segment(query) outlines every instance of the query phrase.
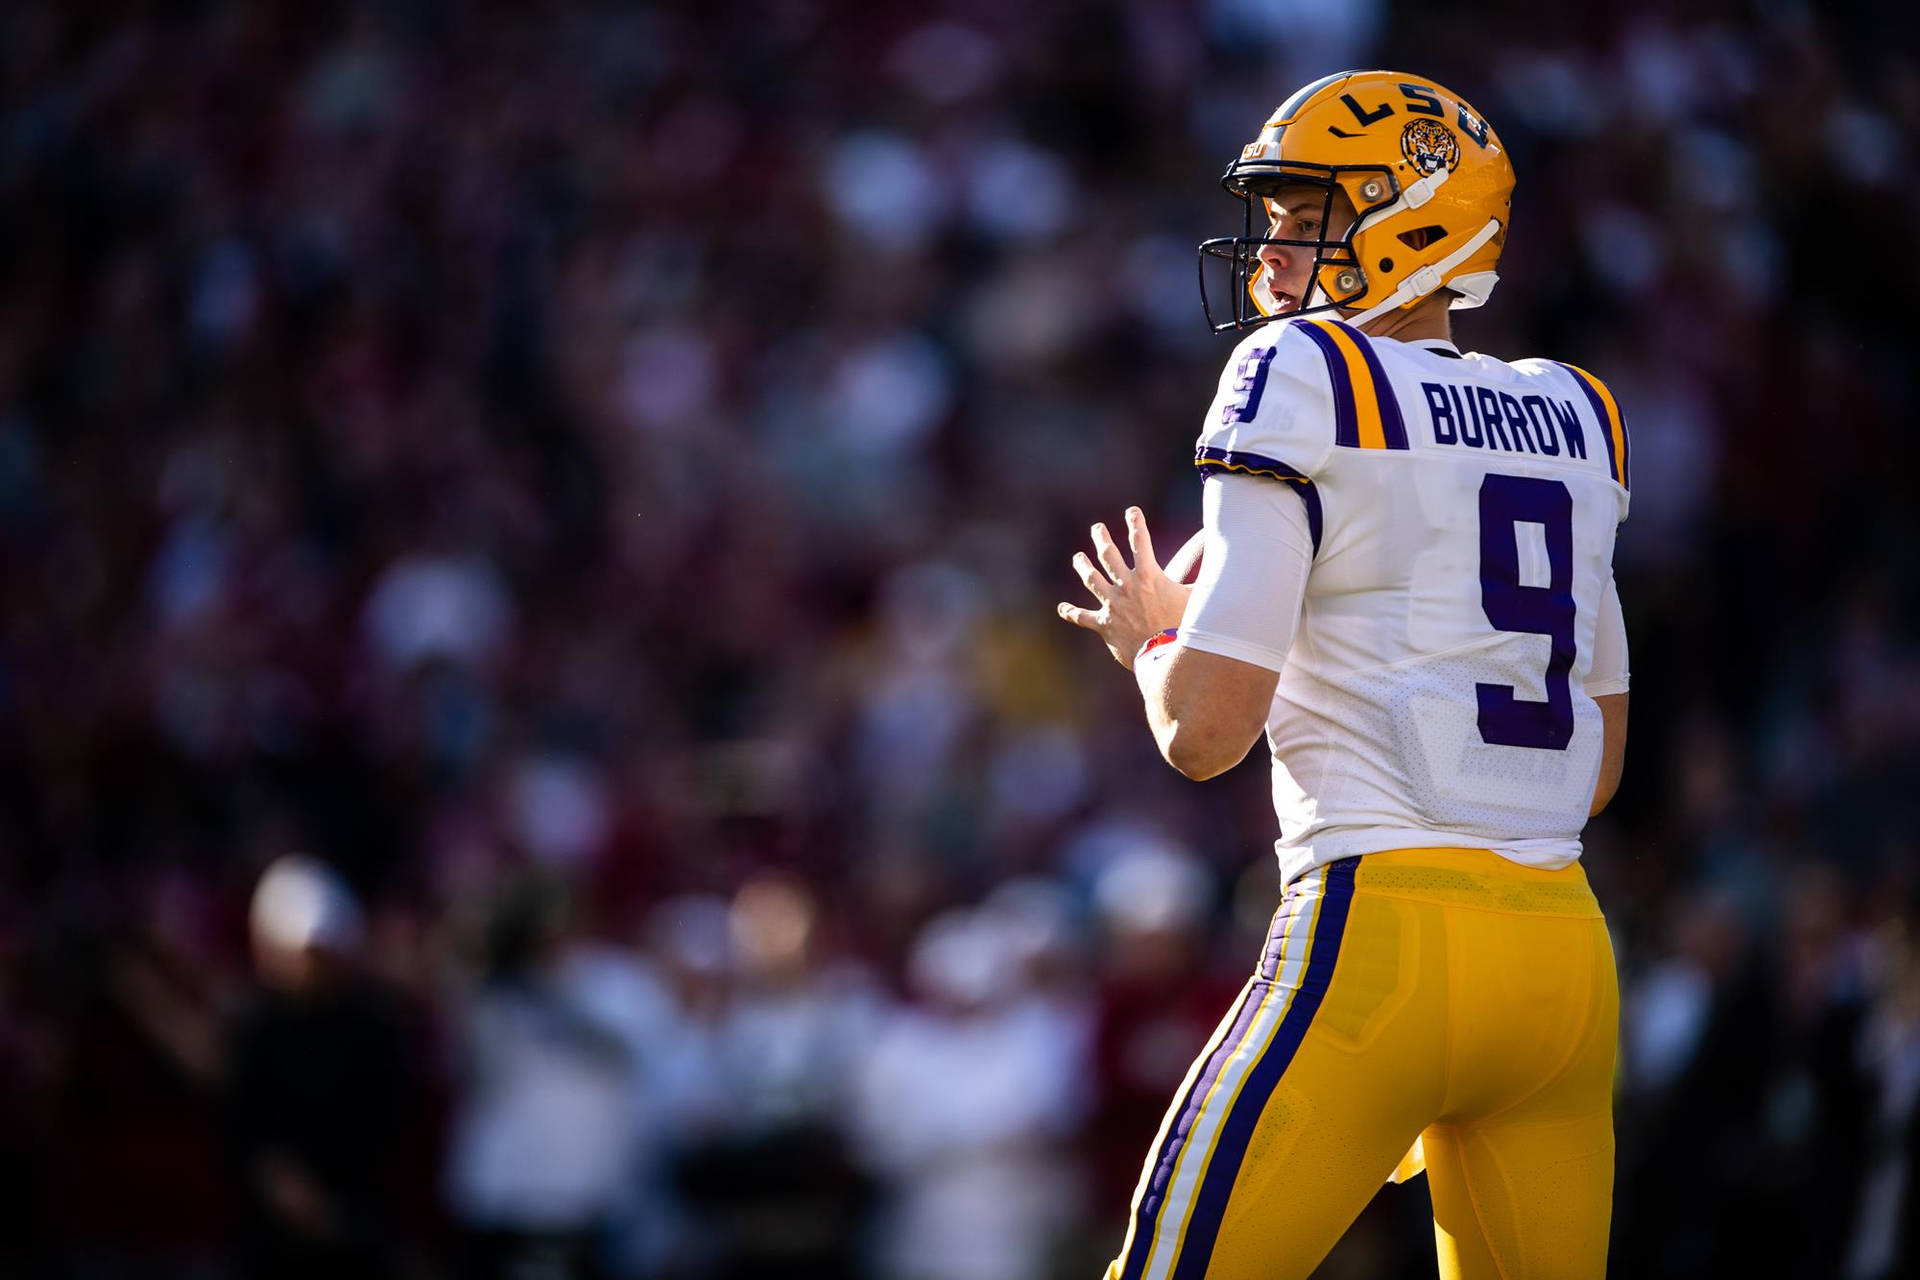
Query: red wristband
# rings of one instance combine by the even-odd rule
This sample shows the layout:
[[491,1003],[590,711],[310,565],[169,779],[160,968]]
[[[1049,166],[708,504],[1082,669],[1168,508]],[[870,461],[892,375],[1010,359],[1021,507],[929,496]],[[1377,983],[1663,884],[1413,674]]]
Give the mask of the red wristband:
[[1136,662],[1153,650],[1163,645],[1169,644],[1175,641],[1178,635],[1177,628],[1171,627],[1159,632],[1147,639],[1136,653]]

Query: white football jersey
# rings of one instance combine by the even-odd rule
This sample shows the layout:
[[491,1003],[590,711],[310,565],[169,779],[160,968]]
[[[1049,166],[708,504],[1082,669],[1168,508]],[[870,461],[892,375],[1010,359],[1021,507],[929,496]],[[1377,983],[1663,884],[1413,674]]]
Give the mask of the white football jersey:
[[1455,351],[1450,344],[1373,338],[1335,320],[1300,319],[1255,329],[1235,350],[1198,441],[1198,467],[1264,475],[1295,485],[1305,502],[1315,548],[1301,616],[1268,719],[1282,872],[1287,879],[1328,861],[1391,848],[1454,846],[1489,848],[1525,865],[1555,869],[1575,861],[1602,759],[1602,717],[1587,689],[1598,611],[1610,581],[1615,532],[1628,512],[1628,439],[1621,413],[1607,388],[1586,372],[1548,360],[1506,361]]

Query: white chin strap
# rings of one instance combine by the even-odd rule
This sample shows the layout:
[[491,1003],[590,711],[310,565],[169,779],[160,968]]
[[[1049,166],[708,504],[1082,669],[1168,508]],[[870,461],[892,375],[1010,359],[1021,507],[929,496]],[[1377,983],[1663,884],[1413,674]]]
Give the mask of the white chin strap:
[[[1501,223],[1491,218],[1478,232],[1447,256],[1410,274],[1386,299],[1361,313],[1343,318],[1344,322],[1357,327],[1382,314],[1430,294],[1448,283],[1446,276],[1500,231]],[[1452,170],[1442,168],[1406,187],[1397,199],[1366,216],[1355,229],[1355,234],[1404,210],[1422,208],[1448,179]],[[1454,283],[1463,296],[1455,305],[1472,307],[1484,303],[1498,277],[1493,271],[1464,274]],[[1326,300],[1316,281],[1312,299],[1316,304]]]
[[[1447,274],[1474,254],[1500,230],[1501,222],[1490,218],[1483,227],[1460,246],[1437,262],[1423,267],[1408,275],[1386,299],[1355,315],[1344,317],[1344,323],[1358,327],[1378,316],[1431,294],[1447,283]],[[1494,272],[1471,272],[1471,290],[1463,290],[1463,300],[1471,307],[1484,302],[1497,278]],[[1464,286],[1470,282],[1464,275],[1457,283]]]

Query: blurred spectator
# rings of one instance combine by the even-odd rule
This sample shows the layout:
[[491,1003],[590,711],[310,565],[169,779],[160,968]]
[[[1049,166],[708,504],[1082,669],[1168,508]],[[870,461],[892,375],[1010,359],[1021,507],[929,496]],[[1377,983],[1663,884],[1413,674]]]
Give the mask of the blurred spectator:
[[[1766,975],[1734,898],[1724,891],[1708,891],[1670,911],[1673,957],[1639,983],[1630,983],[1623,999],[1628,1081],[1635,1088],[1620,1105],[1639,1141],[1618,1152],[1617,1213],[1627,1244],[1614,1264],[1635,1275],[1672,1276],[1708,1274],[1755,1246],[1722,1225],[1757,1211],[1755,1179],[1759,1143],[1753,1120],[1759,1113],[1765,1082],[1757,1065],[1764,1063],[1769,1029]],[[1660,1242],[1643,1255],[1631,1245],[1634,1241]],[[1652,1114],[1635,1116],[1637,1106]]]
[[[1085,525],[1142,502],[1168,550],[1199,518],[1189,443],[1229,345],[1200,328],[1192,245],[1239,224],[1214,178],[1288,90],[1343,65],[1407,65],[1465,92],[1496,124],[1521,176],[1498,295],[1458,320],[1464,347],[1570,359],[1609,378],[1634,429],[1634,502],[1617,554],[1639,706],[1620,799],[1589,831],[1586,862],[1614,930],[1625,992],[1615,1270],[1652,1277],[1740,1269],[1883,1278],[1913,1269],[1910,967],[1893,908],[1915,893],[1920,650],[1911,342],[1887,305],[1920,287],[1906,242],[1920,204],[1920,58],[1896,10],[1787,4],[1555,12],[1506,0],[1421,5],[1065,0],[994,6],[758,6],[77,5],[0,5],[0,1157],[0,1271],[197,1276],[358,1254],[390,1268],[418,1241],[429,1266],[631,1275],[1039,1267],[1051,1248],[1108,1257],[1160,1116],[1247,970],[1274,899],[1263,762],[1197,789],[1168,772],[1139,728],[1135,689],[1050,613]],[[951,911],[1004,952],[993,999],[893,998],[931,921]],[[252,872],[292,848],[324,849],[338,876],[306,866],[321,939],[245,959]],[[944,1053],[1028,1060],[1048,1104],[1006,1097],[988,1065],[925,1103],[897,1065]],[[1424,1231],[1356,1232],[1325,1265],[1348,1276],[1432,1266]],[[400,990],[448,1035],[459,1122],[441,1144],[425,1055]],[[949,1200],[1008,1228],[979,1251],[908,1225]],[[466,1251],[437,1239],[420,1190],[375,1194],[388,1176],[438,1189]],[[1761,1258],[1751,1224],[1791,1212],[1816,1222]],[[221,1178],[222,1106],[233,1100],[235,1164]],[[1010,1136],[987,1150],[954,1117]]]
[[602,1274],[604,1240],[621,1200],[624,1180],[632,1176],[638,1105],[628,1046],[589,972],[574,964],[569,909],[564,888],[543,876],[529,875],[510,885],[495,901],[485,922],[481,981],[462,1009],[461,1076],[448,1168],[448,1192],[455,1215],[466,1232],[469,1275],[505,1279],[526,1274],[584,1278]]
[[1866,1100],[1871,1108],[1864,1189],[1845,1259],[1845,1280],[1883,1280],[1913,1273],[1920,1260],[1920,1133],[1920,995],[1920,950],[1915,931],[1920,919],[1912,910],[1887,929],[1884,944],[1885,982],[1860,1042],[1861,1064],[1867,1078]]
[[[1210,966],[1205,943],[1213,890],[1206,869],[1184,851],[1144,844],[1118,855],[1101,870],[1093,894],[1100,927],[1100,986],[1094,1036],[1098,1088],[1089,1130],[1101,1221],[1111,1224],[1109,1234],[1125,1231],[1125,1215],[1160,1126],[1189,1069],[1232,1002],[1236,988],[1233,976]],[[1245,977],[1258,957],[1247,957]]]
[[[31,976],[23,971],[18,923],[0,917],[0,1269],[10,1274],[37,1274],[49,1269],[48,1247],[52,1224],[48,1220],[49,1190],[42,1180],[54,1145],[49,1102],[58,1078],[58,1066],[52,1058],[50,1036],[40,1012],[27,1006]],[[204,1249],[214,1242],[203,1239],[198,1242]],[[149,1265],[159,1261],[149,1252]]]
[[[67,954],[59,1039],[49,1043],[32,1021],[14,1024],[17,1081],[53,1104],[46,1141],[57,1175],[51,1196],[73,1265],[85,1276],[197,1276],[216,1263],[230,1227],[246,1225],[232,1222],[222,1173],[219,1118],[223,1079],[239,1066],[221,1024],[229,992],[217,966],[211,903],[194,878],[177,869],[146,878],[128,935],[98,939]],[[50,1068],[56,1073],[50,1081],[33,1079]]]
[[415,1166],[426,1098],[416,1070],[418,1056],[393,995],[372,983],[357,964],[363,941],[361,912],[351,892],[329,868],[308,858],[288,855],[269,866],[256,888],[249,920],[259,990],[232,1025],[224,1104],[230,1156],[238,1185],[242,1274],[261,1277],[400,1276],[408,1273],[418,1241],[407,1238],[405,1171]]
[[627,1166],[616,1179],[602,1249],[606,1269],[613,1276],[650,1275],[662,1267],[676,1243],[677,1227],[665,1187],[671,1135],[692,1090],[686,1079],[685,1044],[695,1037],[675,1006],[674,996],[655,964],[637,948],[616,940],[579,938],[572,942],[560,966],[559,981],[581,1012],[619,1040],[629,1074],[625,1092],[628,1106]]
[[1084,1070],[1073,1023],[1030,1016],[1025,1004],[1032,996],[1007,920],[986,910],[948,912],[929,923],[914,948],[909,975],[916,1001],[891,1012],[875,1033],[857,1073],[854,1121],[864,1158],[891,1185],[877,1239],[878,1275],[901,1280],[1034,1280],[1047,1274],[1077,1200],[1062,1144],[1078,1125]]
[[857,1224],[865,1207],[866,1187],[846,1154],[845,1115],[855,1064],[874,1036],[873,994],[862,972],[835,966],[822,952],[816,899],[802,883],[783,877],[761,877],[744,884],[731,902],[728,941],[737,965],[734,991],[720,1018],[712,1045],[716,1109],[709,1127],[683,1156],[679,1182],[686,1197],[708,1220],[706,1274],[743,1277],[770,1274],[828,1277],[852,1273]]

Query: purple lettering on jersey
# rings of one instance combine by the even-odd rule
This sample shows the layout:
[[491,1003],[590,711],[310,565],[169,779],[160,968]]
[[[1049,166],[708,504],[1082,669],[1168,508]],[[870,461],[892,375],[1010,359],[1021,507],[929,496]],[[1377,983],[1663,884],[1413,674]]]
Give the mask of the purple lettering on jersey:
[[1503,414],[1497,393],[1487,387],[1470,388],[1469,394],[1477,399],[1485,426],[1488,447],[1498,447],[1507,451],[1514,451],[1515,446],[1508,441],[1502,428]]
[[1476,400],[1470,391],[1463,393],[1459,387],[1449,386],[1448,390],[1454,401],[1460,424],[1461,443],[1477,449],[1485,446],[1485,438]]
[[1549,401],[1548,406],[1567,441],[1567,450],[1570,457],[1586,460],[1587,456],[1583,430],[1573,401]]
[[1587,456],[1583,426],[1572,401],[1552,401],[1537,393],[1522,397],[1481,387],[1461,387],[1450,383],[1424,382],[1420,384],[1428,411],[1434,443],[1560,457],[1564,435],[1566,456],[1584,461]]
[[1571,366],[1562,365],[1580,387],[1591,407],[1601,434],[1602,449],[1612,478],[1626,488],[1627,477],[1621,466],[1617,464],[1610,438],[1611,419],[1605,403],[1588,376]]
[[1429,410],[1433,439],[1437,444],[1450,445],[1457,443],[1458,433],[1452,405],[1446,388],[1437,383],[1423,382],[1421,388]]
[[1549,456],[1559,456],[1560,449],[1553,423],[1545,398],[1536,394],[1524,397],[1521,402],[1533,427],[1533,434],[1539,442],[1542,451]]
[[1518,447],[1524,447],[1528,452],[1539,453],[1540,449],[1529,433],[1526,416],[1518,399],[1509,393],[1502,392],[1499,397],[1505,419],[1511,435],[1518,443]]

